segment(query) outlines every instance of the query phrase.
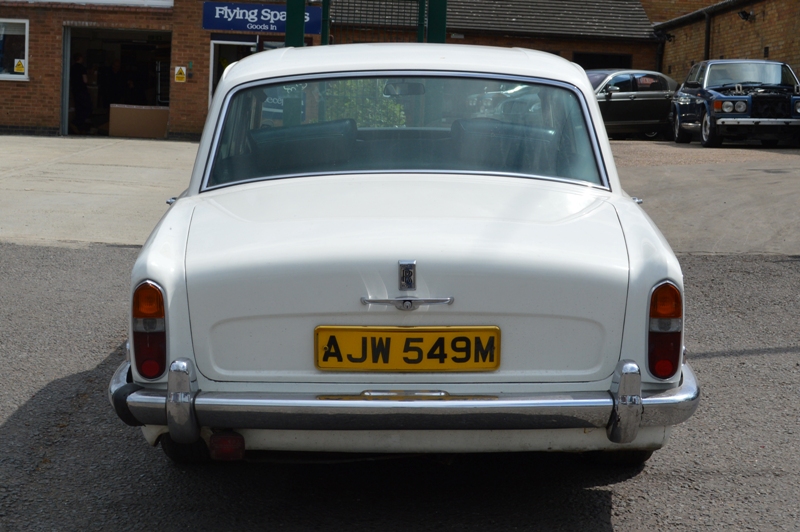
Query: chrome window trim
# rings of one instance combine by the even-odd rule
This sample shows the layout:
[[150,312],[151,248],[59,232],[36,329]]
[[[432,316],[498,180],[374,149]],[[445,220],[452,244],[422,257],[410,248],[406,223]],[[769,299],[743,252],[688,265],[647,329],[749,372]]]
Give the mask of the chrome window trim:
[[[206,159],[199,193],[241,184],[290,178],[332,175],[400,174],[457,174],[512,177],[562,182],[571,184],[586,185],[592,188],[611,191],[610,181],[606,169],[606,163],[596,135],[597,126],[592,119],[586,100],[581,90],[574,85],[561,81],[542,78],[484,72],[471,72],[427,70],[369,70],[365,71],[343,71],[296,75],[266,78],[244,83],[233,88],[225,96],[217,122],[214,127],[214,135]],[[490,78],[494,80],[546,85],[565,89],[575,94],[581,107],[595,158],[595,162],[601,183],[597,184],[582,180],[559,177],[497,172],[442,170],[396,170],[386,171],[368,170],[360,171],[288,174],[257,178],[212,186],[208,185],[213,161],[217,153],[223,127],[225,123],[232,98],[242,91],[263,85],[355,77],[388,77],[391,76],[469,78]]]

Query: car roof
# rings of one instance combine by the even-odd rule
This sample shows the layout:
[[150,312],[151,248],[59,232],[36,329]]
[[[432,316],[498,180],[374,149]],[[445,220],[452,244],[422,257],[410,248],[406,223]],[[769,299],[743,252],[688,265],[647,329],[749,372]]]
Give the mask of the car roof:
[[712,60],[708,60],[702,61],[702,63],[711,64],[720,64],[743,63],[752,63],[775,64],[786,64],[780,61],[757,59],[714,59]]
[[655,71],[643,69],[589,69],[585,71],[588,74],[593,73],[610,75],[614,74],[631,73],[631,74],[636,73],[652,74],[666,77],[670,77],[662,73]]
[[600,91],[607,78],[621,74],[629,74],[633,75],[638,74],[656,75],[666,79],[669,90],[674,90],[679,83],[669,76],[660,72],[650,70],[636,69],[588,69],[586,72],[587,76],[591,74],[598,74],[604,76],[604,79],[595,86],[595,91]]
[[250,55],[233,65],[225,72],[221,85],[225,92],[233,86],[262,79],[311,73],[399,70],[440,71],[516,75],[556,80],[586,88],[587,81],[582,68],[554,54],[519,48],[503,48],[468,45],[413,43],[369,43],[306,47],[302,48],[282,48]]

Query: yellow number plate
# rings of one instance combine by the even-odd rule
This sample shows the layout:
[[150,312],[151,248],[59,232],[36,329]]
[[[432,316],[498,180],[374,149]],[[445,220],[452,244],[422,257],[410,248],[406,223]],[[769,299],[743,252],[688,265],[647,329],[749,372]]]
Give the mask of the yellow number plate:
[[320,326],[315,329],[315,366],[321,370],[340,371],[405,372],[475,372],[496,370],[500,363],[500,328],[493,326],[463,327],[369,327],[347,326]]

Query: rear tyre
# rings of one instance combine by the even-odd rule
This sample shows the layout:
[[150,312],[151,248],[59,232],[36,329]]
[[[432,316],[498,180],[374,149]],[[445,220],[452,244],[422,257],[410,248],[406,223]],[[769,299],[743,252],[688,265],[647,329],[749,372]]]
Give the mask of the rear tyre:
[[779,140],[777,139],[763,139],[760,141],[761,145],[767,148],[775,148],[779,145]]
[[722,140],[717,133],[715,122],[707,112],[704,112],[702,117],[701,136],[701,144],[705,147],[718,147],[722,144]]
[[661,132],[656,130],[654,131],[650,131],[643,133],[644,138],[649,140],[653,140],[659,137],[660,133]]
[[680,121],[677,109],[674,111],[673,124],[673,140],[677,143],[691,143],[691,133],[682,129],[680,126]]
[[169,434],[165,434],[160,437],[160,442],[162,449],[168,458],[177,464],[185,465],[186,464],[199,464],[211,461],[208,449],[203,439],[201,439],[191,444],[183,444],[174,442],[171,438]]

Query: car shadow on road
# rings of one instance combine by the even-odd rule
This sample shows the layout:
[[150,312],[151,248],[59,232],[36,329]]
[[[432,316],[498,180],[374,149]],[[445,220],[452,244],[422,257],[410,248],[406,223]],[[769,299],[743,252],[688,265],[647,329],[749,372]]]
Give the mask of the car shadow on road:
[[101,530],[316,530],[518,530],[612,531],[612,485],[637,475],[640,470],[614,470],[591,465],[574,455],[542,453],[451,455],[416,455],[385,459],[348,462],[295,460],[297,455],[275,454],[260,462],[218,463],[190,467],[174,466],[158,448],[149,448],[138,429],[124,425],[113,413],[106,396],[107,381],[125,354],[121,345],[94,369],[49,383],[0,426],[0,531],[24,529]]

